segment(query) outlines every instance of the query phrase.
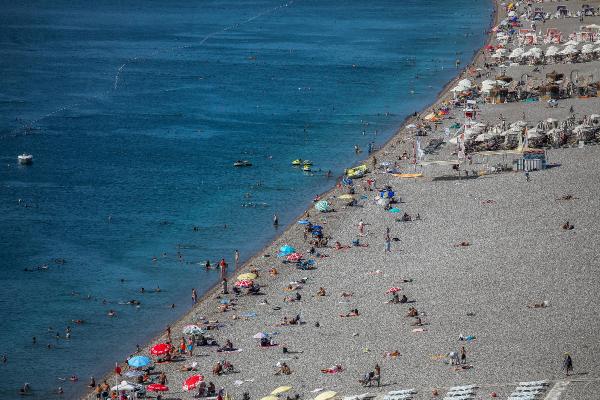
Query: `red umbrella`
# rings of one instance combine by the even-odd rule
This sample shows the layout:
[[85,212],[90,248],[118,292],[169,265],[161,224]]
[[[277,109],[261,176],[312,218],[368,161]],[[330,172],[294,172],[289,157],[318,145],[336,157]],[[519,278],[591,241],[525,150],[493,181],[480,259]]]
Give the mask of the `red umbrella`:
[[235,284],[236,287],[244,288],[248,288],[252,286],[253,286],[254,283],[253,280],[239,280],[241,281],[237,281]]
[[150,391],[160,392],[161,391],[168,391],[169,389],[167,386],[160,384],[155,383],[153,384],[148,385],[146,389]]
[[389,289],[386,292],[386,294],[395,293],[401,290],[401,288],[397,287],[393,287]]
[[168,353],[171,349],[171,345],[167,343],[159,343],[151,348],[150,352],[154,355],[163,355]]
[[296,262],[303,258],[303,255],[299,253],[295,252],[286,257],[287,260],[292,262]]
[[184,391],[188,391],[194,389],[198,384],[204,380],[204,377],[201,375],[193,375],[184,381],[183,385],[183,389]]

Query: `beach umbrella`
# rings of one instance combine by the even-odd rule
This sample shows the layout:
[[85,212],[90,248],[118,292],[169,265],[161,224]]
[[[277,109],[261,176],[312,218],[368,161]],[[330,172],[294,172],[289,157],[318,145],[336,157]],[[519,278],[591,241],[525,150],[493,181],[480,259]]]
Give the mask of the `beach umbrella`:
[[310,221],[305,219],[301,220],[300,219],[297,223],[302,225],[306,225],[310,223]]
[[252,286],[253,286],[254,282],[251,280],[240,280],[242,281],[237,281],[235,284],[236,287],[243,288],[248,288]]
[[167,391],[170,389],[166,386],[161,384],[154,383],[149,385],[145,388],[149,391],[158,392]]
[[391,213],[400,213],[401,211],[401,210],[397,208],[393,208],[388,211]]
[[253,280],[257,278],[257,275],[254,273],[246,273],[238,275],[237,280],[247,280],[245,279]]
[[327,391],[325,392],[324,392],[315,397],[314,400],[327,400],[331,399],[337,395],[337,392],[333,391]]
[[290,254],[296,251],[295,248],[289,245],[284,245],[280,247],[280,253],[284,254],[285,255]]
[[253,338],[258,339],[264,339],[269,338],[269,335],[263,332],[259,332],[253,336]]
[[593,53],[594,51],[594,46],[591,44],[585,44],[582,48],[582,53],[585,54]]
[[314,225],[312,228],[313,231],[319,231],[323,229],[324,228],[320,225]]
[[150,358],[145,356],[133,356],[135,357],[131,357],[128,361],[128,365],[135,368],[143,367],[148,365],[152,362]]
[[192,375],[183,382],[182,388],[184,391],[188,391],[194,389],[198,384],[204,380],[204,377],[201,375]]
[[325,212],[329,211],[330,207],[329,203],[326,201],[323,200],[318,202],[315,205],[315,209],[316,209],[321,212]]
[[118,384],[117,385],[112,387],[111,390],[116,391],[133,391],[141,387],[141,385],[131,383],[124,380]]
[[182,332],[183,334],[188,335],[197,335],[206,333],[206,330],[203,329],[196,325],[187,325],[183,327]]
[[345,200],[350,200],[354,199],[354,196],[353,196],[349,194],[344,194],[339,196],[338,195],[338,199]]
[[392,287],[386,291],[386,294],[392,294],[397,292],[401,290],[401,288],[397,287]]
[[137,370],[130,370],[126,372],[125,371],[124,376],[133,378],[141,376],[145,375],[144,374],[144,372]]
[[288,392],[288,391],[292,389],[292,387],[290,386],[280,386],[272,391],[271,394],[272,395],[276,396],[282,393]]
[[151,348],[150,352],[154,355],[163,355],[168,353],[171,349],[171,345],[167,343],[159,343]]
[[287,261],[294,262],[298,262],[301,258],[302,260],[303,255],[299,253],[292,253],[286,257]]

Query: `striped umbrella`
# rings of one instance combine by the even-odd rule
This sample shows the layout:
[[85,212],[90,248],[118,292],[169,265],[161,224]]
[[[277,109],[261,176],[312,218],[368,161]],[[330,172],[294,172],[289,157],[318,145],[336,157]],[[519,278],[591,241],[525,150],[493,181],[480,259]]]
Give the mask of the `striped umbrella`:
[[167,391],[170,389],[166,386],[161,384],[154,383],[149,385],[146,388],[147,390],[152,391],[158,392],[161,391]]
[[389,289],[386,291],[386,295],[387,294],[395,293],[401,290],[401,288],[397,287],[393,287]]
[[286,259],[291,262],[297,262],[303,258],[303,255],[299,253],[295,252],[287,256]]
[[203,329],[196,325],[187,325],[183,327],[182,332],[183,334],[188,335],[198,335],[206,333],[207,331]]
[[253,286],[254,282],[251,280],[240,280],[235,283],[235,286],[241,288],[249,288],[249,287]]
[[325,212],[329,211],[330,207],[329,203],[327,201],[323,200],[321,201],[320,201],[315,204],[315,209],[316,209],[321,212]]

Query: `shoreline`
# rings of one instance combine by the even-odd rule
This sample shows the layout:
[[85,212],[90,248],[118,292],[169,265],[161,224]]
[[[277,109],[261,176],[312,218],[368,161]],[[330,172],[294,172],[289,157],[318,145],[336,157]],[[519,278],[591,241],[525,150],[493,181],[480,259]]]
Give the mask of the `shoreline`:
[[[492,14],[488,17],[490,24],[485,33],[485,40],[482,46],[475,51],[469,62],[463,68],[457,68],[456,75],[441,88],[433,101],[414,114],[410,114],[404,118],[400,125],[382,145],[368,157],[353,164],[358,165],[368,163],[370,157],[377,156],[385,151],[394,141],[408,135],[404,132],[407,125],[427,114],[432,108],[441,103],[450,92],[450,88],[455,85],[471,66],[475,64],[484,54],[485,46],[493,40],[491,29],[499,23],[499,2],[495,0],[489,0],[493,8]],[[229,278],[241,273],[249,272],[249,268],[259,261],[275,243],[291,232],[296,225],[298,220],[302,219],[308,212],[314,211],[312,200],[308,207],[283,228],[273,239],[258,250],[243,263],[228,273]],[[199,297],[196,305],[168,325],[173,326],[184,322],[197,313],[198,309],[212,298],[219,295],[221,288],[220,280],[212,286]],[[344,175],[335,178],[335,182],[330,189],[318,194],[321,198],[330,197],[337,189],[337,184]],[[145,350],[153,343],[166,336],[163,332],[151,338],[146,344],[140,347]],[[115,372],[108,372],[96,381],[115,382]],[[83,399],[93,399],[93,394],[88,391],[79,398]],[[128,366],[122,362],[118,365],[125,370]]]

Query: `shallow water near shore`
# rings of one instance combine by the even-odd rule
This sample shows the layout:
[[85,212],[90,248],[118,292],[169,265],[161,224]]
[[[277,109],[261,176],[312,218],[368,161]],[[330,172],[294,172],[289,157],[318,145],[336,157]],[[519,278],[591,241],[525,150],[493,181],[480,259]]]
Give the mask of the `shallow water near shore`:
[[[367,154],[354,155],[353,145],[366,149],[369,142],[384,143],[407,115],[432,102],[443,85],[456,74],[455,59],[467,63],[483,42],[493,6],[490,1],[373,1],[369,2],[301,1],[292,2],[262,1],[233,2],[207,1],[192,5],[186,2],[36,2],[28,5],[6,4],[0,17],[0,67],[4,83],[0,88],[0,218],[2,349],[9,361],[1,366],[0,398],[18,398],[16,391],[25,382],[30,382],[37,398],[49,398],[51,391],[62,385],[68,399],[84,392],[89,375],[99,376],[190,308],[192,286],[201,294],[215,283],[219,273],[202,268],[205,259],[215,262],[225,255],[232,267],[234,249],[239,249],[244,260],[268,242],[279,232],[270,225],[273,214],[279,214],[282,229],[309,204],[313,196],[335,184],[322,171],[332,170],[334,177]],[[305,174],[289,165],[295,157],[314,161],[314,175]],[[18,166],[15,157],[24,151],[34,154],[32,166]],[[248,159],[254,166],[236,169],[231,165],[237,159]],[[75,374],[81,378],[77,383],[58,380]],[[118,303],[139,299],[141,308]],[[64,340],[66,326],[73,329],[71,340]],[[117,312],[116,319],[105,316],[110,308]],[[79,318],[86,321],[80,326],[70,322]]]

